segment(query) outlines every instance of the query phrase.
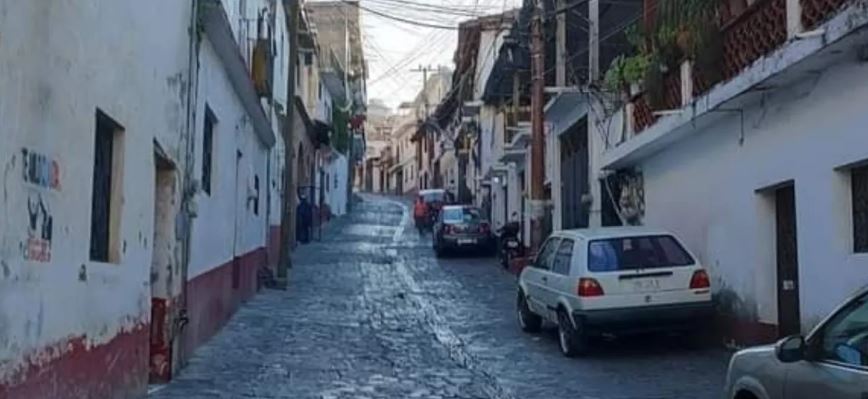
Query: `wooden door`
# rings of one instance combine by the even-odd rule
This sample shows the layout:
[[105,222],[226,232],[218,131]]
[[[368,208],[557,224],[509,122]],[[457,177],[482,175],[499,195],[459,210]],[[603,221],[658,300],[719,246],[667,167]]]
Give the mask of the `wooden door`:
[[790,185],[776,190],[775,194],[776,214],[776,247],[777,269],[778,321],[779,336],[786,336],[800,333],[800,316],[799,293],[797,233],[795,191],[794,186]]

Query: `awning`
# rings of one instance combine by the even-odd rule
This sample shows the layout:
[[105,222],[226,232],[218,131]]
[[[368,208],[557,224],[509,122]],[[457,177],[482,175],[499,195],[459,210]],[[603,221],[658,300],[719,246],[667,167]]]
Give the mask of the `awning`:
[[557,138],[567,131],[574,125],[588,114],[588,108],[587,95],[582,93],[574,92],[562,92],[553,97],[546,106],[545,113],[545,120],[551,124],[552,132]]
[[531,134],[530,127],[525,127],[520,125],[518,128],[507,128],[507,130],[515,131],[511,141],[507,146],[507,149],[520,149],[527,148],[530,143],[531,139]]

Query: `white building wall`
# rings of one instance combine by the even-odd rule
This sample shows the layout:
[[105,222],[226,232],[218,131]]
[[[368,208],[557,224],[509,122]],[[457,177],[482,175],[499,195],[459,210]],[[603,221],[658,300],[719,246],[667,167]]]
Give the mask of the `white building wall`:
[[[0,387],[13,375],[68,354],[70,340],[80,339],[89,347],[104,345],[123,332],[146,328],[150,315],[150,271],[154,216],[154,142],[155,138],[182,169],[179,138],[185,122],[184,95],[188,54],[187,32],[191,9],[188,2],[160,0],[148,2],[104,2],[97,8],[59,1],[0,1],[0,88],[0,121],[0,162],[5,173],[0,174],[4,193],[0,200],[3,215],[0,227]],[[98,107],[124,127],[123,139],[122,207],[120,213],[120,261],[113,265],[89,260],[95,119]],[[34,260],[25,252],[28,239],[39,232],[30,230],[28,204],[33,210],[41,202],[51,220],[50,259]],[[34,161],[23,159],[23,150],[40,155],[59,171],[56,187],[37,185],[24,181],[24,167]]]
[[752,316],[763,322],[777,324],[774,206],[769,197],[756,193],[759,189],[790,180],[795,182],[797,211],[800,293],[803,331],[807,331],[849,294],[868,282],[868,255],[853,253],[849,177],[835,168],[868,158],[868,137],[865,132],[868,120],[864,105],[868,100],[868,85],[864,84],[868,65],[850,63],[824,72],[820,79],[807,79],[802,85],[768,93],[764,104],[745,108],[744,145],[739,145],[741,126],[737,115],[722,116],[714,126],[687,139],[642,163],[640,167],[644,175],[646,208],[645,224],[673,230],[712,272],[718,292],[734,293],[740,298],[734,305],[743,316]]
[[[198,107],[196,124],[197,156],[195,169],[201,181],[203,140],[203,131],[206,103],[218,120],[213,135],[213,155],[212,190],[210,195],[201,190],[197,195],[198,215],[194,223],[189,278],[193,278],[230,261],[235,256],[239,256],[265,246],[265,237],[267,226],[264,187],[266,173],[267,151],[254,132],[250,120],[229,81],[226,72],[208,39],[202,41],[200,54]],[[258,198],[250,199],[255,195],[254,182],[258,176],[260,183],[260,193]],[[259,201],[259,214],[254,214],[254,201]]]

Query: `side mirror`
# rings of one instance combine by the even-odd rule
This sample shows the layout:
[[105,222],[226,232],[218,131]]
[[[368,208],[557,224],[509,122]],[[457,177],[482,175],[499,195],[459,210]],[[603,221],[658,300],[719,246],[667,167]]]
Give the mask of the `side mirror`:
[[805,360],[806,350],[805,340],[802,336],[794,335],[781,339],[775,346],[775,352],[777,359],[783,363],[793,363]]

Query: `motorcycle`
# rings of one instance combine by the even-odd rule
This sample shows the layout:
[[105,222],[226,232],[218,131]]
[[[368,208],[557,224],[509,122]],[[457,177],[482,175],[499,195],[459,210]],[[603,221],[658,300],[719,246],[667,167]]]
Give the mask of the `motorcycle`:
[[501,262],[501,266],[505,269],[509,269],[511,261],[516,258],[523,256],[523,247],[519,235],[520,226],[517,223],[511,222],[499,230],[500,238],[501,244],[500,242],[499,257]]

